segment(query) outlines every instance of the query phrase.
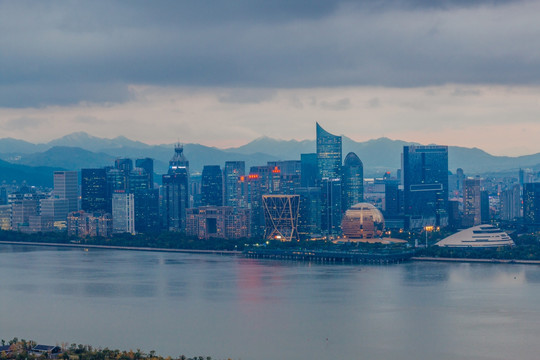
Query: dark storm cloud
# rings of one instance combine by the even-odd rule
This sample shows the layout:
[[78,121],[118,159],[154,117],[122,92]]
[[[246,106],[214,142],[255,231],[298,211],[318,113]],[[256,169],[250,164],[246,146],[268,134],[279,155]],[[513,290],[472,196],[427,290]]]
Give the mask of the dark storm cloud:
[[456,83],[537,84],[540,80],[540,51],[532,45],[540,34],[540,26],[533,16],[540,8],[532,2],[477,1],[472,4],[464,0],[439,2],[415,0],[403,1],[396,0],[356,2],[336,1],[245,1],[196,1],[162,2],[158,1],[46,2],[0,2],[0,107],[18,107],[76,103],[81,101],[100,102],[121,102],[130,99],[128,84],[180,86],[265,87],[314,87],[372,85],[402,87]]

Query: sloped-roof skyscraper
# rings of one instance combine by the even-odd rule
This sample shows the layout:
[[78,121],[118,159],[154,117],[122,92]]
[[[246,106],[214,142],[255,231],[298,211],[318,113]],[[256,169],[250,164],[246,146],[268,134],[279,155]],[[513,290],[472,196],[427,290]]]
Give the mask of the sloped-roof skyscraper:
[[316,128],[317,166],[318,164],[319,179],[336,179],[341,178],[342,156],[342,140],[341,136],[337,136],[330,133],[325,130],[317,123]]

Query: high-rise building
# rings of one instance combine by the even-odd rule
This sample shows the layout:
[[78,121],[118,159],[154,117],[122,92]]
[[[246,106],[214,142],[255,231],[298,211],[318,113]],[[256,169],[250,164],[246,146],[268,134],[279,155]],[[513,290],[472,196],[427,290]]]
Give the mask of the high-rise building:
[[223,206],[223,177],[222,172],[220,166],[216,165],[205,165],[203,168],[201,182],[201,206]]
[[87,212],[103,212],[107,211],[107,176],[106,169],[102,168],[98,168],[96,169],[81,169],[81,209]]
[[528,225],[540,225],[540,183],[537,182],[533,183],[523,183],[523,213],[524,223]]
[[241,192],[239,188],[240,184],[240,177],[245,175],[245,161],[227,161],[225,165],[223,177],[224,177],[224,206],[230,206],[234,208],[240,207],[240,192]]
[[390,218],[398,216],[403,214],[403,192],[399,188],[399,182],[396,180],[387,180],[384,182],[385,194],[385,199],[384,214],[385,218]]
[[353,152],[349,152],[345,158],[343,169],[343,176],[342,180],[343,192],[343,212],[355,205],[364,201],[363,192],[364,194],[363,179],[363,164],[357,155]]
[[490,203],[489,194],[487,190],[481,190],[480,196],[481,218],[481,223],[483,224],[487,224],[491,222],[491,216]]
[[342,202],[341,198],[342,192],[342,184],[341,179],[323,179],[321,183],[321,228],[323,235],[331,237],[338,236],[341,232],[341,223],[343,211],[342,210]]
[[474,179],[470,178],[463,181],[463,218],[462,222],[464,227],[471,227],[482,224],[481,213],[481,194],[480,179],[476,178]]
[[140,159],[136,159],[136,168],[143,169],[147,177],[148,184],[149,184],[148,188],[150,188],[150,189],[154,187],[154,163],[153,159],[149,158],[144,158]]
[[79,200],[78,192],[78,173],[75,171],[55,171],[53,176],[54,184],[53,196],[56,198],[68,200],[68,208],[69,212],[76,211],[78,210],[78,198]]
[[141,190],[153,189],[153,183],[151,183],[147,173],[143,168],[134,168],[129,175],[129,186],[127,190],[131,193],[134,193]]
[[163,187],[164,224],[165,228],[171,231],[185,231],[186,227],[186,210],[189,206],[189,162],[185,157],[183,153],[183,147],[180,143],[175,146],[175,154],[169,163],[169,169],[167,174],[163,175],[162,181]]
[[509,189],[502,191],[500,197],[500,203],[501,207],[500,216],[501,220],[505,220],[510,221],[515,219],[521,217],[521,205],[520,188],[519,184],[516,184]]
[[299,241],[298,226],[298,221],[300,197],[299,195],[263,195],[262,197],[264,210],[265,222],[265,239],[275,239],[283,241]]
[[123,192],[117,192],[113,194],[112,203],[112,208],[113,230],[114,233],[128,233],[135,234],[135,216],[134,195],[129,193]]
[[138,233],[147,233],[158,232],[160,227],[159,206],[159,189],[145,189],[141,190],[138,190],[133,193],[134,199],[135,223],[135,231]]
[[69,208],[69,200],[64,198],[56,198],[52,198],[42,199],[40,202],[41,211],[41,215],[51,218],[56,222],[66,222],[68,214],[70,213]]
[[309,153],[305,154],[301,154],[301,187],[315,187],[317,183],[318,175],[318,170],[317,153]]
[[317,123],[316,126],[316,139],[317,153],[318,175],[318,179],[340,179],[342,173],[341,169],[342,165],[342,137],[334,135],[326,131]]
[[298,228],[299,235],[302,240],[305,240],[321,236],[321,187],[302,187],[295,190],[300,197]]
[[28,232],[29,230],[29,220],[31,216],[38,216],[40,213],[40,201],[45,198],[45,194],[41,194],[33,192],[27,192],[22,191],[10,194],[9,195],[8,200],[11,205],[11,229],[15,231]]
[[262,204],[262,195],[268,193],[268,188],[267,177],[262,174],[255,172],[258,168],[251,168],[251,173],[247,176],[241,176],[239,181],[240,183],[240,207],[243,208],[249,209],[251,218],[250,221],[251,230],[250,231],[252,236],[262,236],[264,233],[264,214]]
[[448,193],[448,146],[404,146],[403,160],[404,210],[408,223],[408,228],[421,228],[429,225],[446,226],[448,219],[447,213]]

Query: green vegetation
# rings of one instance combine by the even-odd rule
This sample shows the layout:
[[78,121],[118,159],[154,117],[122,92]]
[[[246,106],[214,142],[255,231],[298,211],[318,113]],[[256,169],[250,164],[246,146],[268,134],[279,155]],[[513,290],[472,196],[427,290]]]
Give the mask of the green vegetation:
[[164,232],[153,234],[139,234],[135,235],[127,234],[115,234],[111,238],[97,237],[89,237],[85,238],[71,237],[64,232],[53,232],[32,234],[28,234],[11,231],[0,231],[0,240],[4,241],[21,242],[53,243],[70,244],[75,243],[85,245],[124,246],[129,247],[145,247],[175,249],[210,250],[243,250],[245,245],[249,245],[261,240],[253,239],[218,239],[214,238],[206,240],[176,232]]
[[147,354],[138,349],[135,351],[130,350],[126,351],[95,348],[89,345],[73,344],[70,345],[66,344],[57,345],[62,349],[61,353],[52,355],[48,354],[34,355],[31,350],[36,345],[36,341],[28,341],[15,338],[9,341],[1,340],[2,345],[10,345],[9,350],[0,352],[0,359],[13,359],[17,360],[40,359],[56,358],[64,360],[211,360],[211,357],[198,356],[190,358],[183,355],[176,358],[159,356],[155,354],[155,351],[151,351]]

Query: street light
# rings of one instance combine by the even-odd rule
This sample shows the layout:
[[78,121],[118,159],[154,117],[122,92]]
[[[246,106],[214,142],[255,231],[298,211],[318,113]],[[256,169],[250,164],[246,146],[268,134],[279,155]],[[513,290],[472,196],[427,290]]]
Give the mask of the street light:
[[434,226],[426,226],[424,227],[425,233],[425,246],[427,249],[428,245],[428,231],[430,232],[434,230]]

